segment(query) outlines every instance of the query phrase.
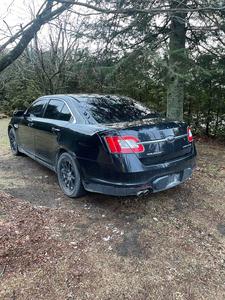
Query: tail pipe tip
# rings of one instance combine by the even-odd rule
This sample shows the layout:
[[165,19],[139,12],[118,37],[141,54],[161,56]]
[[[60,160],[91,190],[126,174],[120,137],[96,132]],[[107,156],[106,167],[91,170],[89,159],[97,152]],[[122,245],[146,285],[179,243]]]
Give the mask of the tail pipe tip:
[[142,190],[137,192],[137,196],[139,197],[147,195],[149,192],[149,191],[147,188],[146,190]]

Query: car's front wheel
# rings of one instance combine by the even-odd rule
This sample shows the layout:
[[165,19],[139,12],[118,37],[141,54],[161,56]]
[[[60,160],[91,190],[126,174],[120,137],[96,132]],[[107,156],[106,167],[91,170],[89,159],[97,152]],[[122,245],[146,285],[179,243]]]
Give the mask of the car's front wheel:
[[13,128],[12,127],[9,131],[8,135],[9,137],[9,139],[11,150],[14,156],[15,154],[15,156],[19,155],[18,144],[15,132]]
[[63,191],[67,196],[72,197],[79,197],[85,194],[86,192],[83,186],[79,172],[77,167],[72,156],[68,153],[63,153],[58,160],[57,171],[59,183]]

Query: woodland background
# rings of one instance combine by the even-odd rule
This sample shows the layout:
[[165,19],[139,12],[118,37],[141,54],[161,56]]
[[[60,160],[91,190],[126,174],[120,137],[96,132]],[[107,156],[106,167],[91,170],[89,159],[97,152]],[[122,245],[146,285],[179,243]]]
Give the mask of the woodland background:
[[200,1],[176,0],[165,1],[157,0],[126,0],[102,1],[98,0],[82,1],[42,1],[38,11],[34,11],[35,3],[31,0],[23,1],[24,6],[30,14],[30,20],[21,24],[8,24],[1,15],[0,44],[0,111],[10,116],[15,109],[24,109],[37,98],[45,94],[72,93],[110,93],[121,94],[132,97],[150,106],[169,117],[186,120],[191,126],[194,133],[208,135],[216,137],[224,137],[225,117],[225,24],[224,20],[225,12],[225,0],[204,0]]

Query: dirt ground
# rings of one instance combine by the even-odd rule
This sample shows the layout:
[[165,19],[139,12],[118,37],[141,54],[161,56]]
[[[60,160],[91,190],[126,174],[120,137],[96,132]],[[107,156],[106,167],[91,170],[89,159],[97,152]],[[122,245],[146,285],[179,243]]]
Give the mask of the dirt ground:
[[90,193],[78,199],[72,199],[65,196],[59,186],[56,174],[24,155],[14,157],[10,151],[7,135],[8,119],[0,119],[0,299],[28,300],[39,299],[94,299],[110,300],[129,299],[133,300],[164,299],[168,300],[225,299],[225,144],[202,138],[195,139],[198,153],[197,168],[190,180],[172,189],[140,198],[134,197],[114,197]]

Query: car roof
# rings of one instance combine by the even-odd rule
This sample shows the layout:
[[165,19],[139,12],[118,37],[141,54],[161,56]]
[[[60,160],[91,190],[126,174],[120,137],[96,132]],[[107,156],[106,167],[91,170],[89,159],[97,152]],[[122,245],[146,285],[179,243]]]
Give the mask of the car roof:
[[79,93],[75,94],[62,94],[48,95],[40,97],[41,98],[51,98],[49,97],[60,98],[66,100],[66,98],[72,98],[78,102],[84,101],[88,98],[104,98],[111,99],[109,98],[116,99],[127,98],[129,97],[119,95],[117,94],[109,94],[87,93]]

